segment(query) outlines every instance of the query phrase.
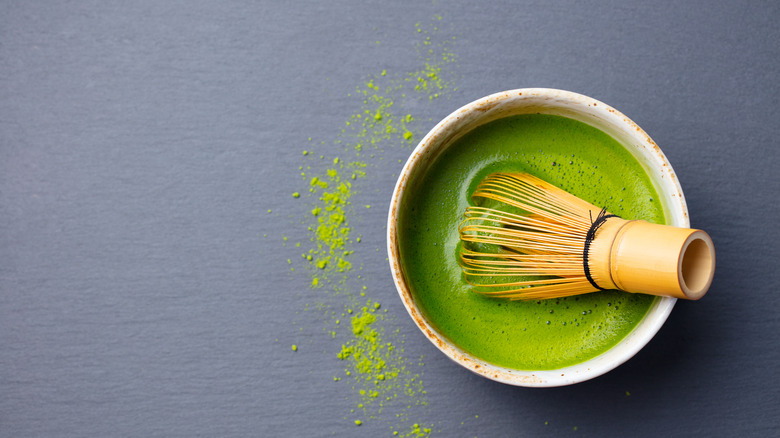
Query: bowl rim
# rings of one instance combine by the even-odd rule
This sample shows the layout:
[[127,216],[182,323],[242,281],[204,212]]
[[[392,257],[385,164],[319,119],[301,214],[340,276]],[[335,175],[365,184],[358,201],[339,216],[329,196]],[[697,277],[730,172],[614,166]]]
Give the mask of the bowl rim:
[[[417,305],[403,275],[398,238],[398,212],[408,184],[419,166],[423,166],[462,135],[478,126],[500,118],[523,113],[511,112],[514,106],[540,109],[544,113],[558,114],[557,110],[568,107],[574,111],[571,116],[592,125],[601,122],[613,125],[629,136],[630,144],[617,140],[638,159],[648,173],[661,199],[668,225],[690,227],[687,206],[678,180],[668,160],[656,143],[634,122],[614,108],[595,99],[573,92],[549,88],[523,88],[494,93],[462,106],[440,121],[417,145],[406,162],[396,182],[388,213],[387,234],[387,250],[394,283],[405,308],[417,326],[436,347],[452,360],[473,372],[495,381],[517,386],[534,387],[552,387],[568,385],[592,379],[612,370],[632,357],[648,343],[662,327],[676,303],[676,298],[660,297],[655,300],[643,318],[628,335],[604,353],[580,363],[554,370],[519,370],[494,365],[467,352],[447,339],[425,316]],[[650,175],[649,171],[657,171],[657,175]]]

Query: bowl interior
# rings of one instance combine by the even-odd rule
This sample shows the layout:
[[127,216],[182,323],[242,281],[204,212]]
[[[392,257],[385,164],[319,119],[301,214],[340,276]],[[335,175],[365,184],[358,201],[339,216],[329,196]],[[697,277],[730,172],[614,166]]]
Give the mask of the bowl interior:
[[675,298],[657,298],[647,313],[630,334],[605,353],[584,362],[560,369],[545,371],[514,370],[488,363],[464,351],[444,337],[424,316],[417,305],[405,278],[400,258],[397,228],[399,211],[406,192],[414,189],[415,183],[437,157],[460,137],[477,127],[501,118],[524,114],[549,114],[567,117],[590,125],[608,134],[624,146],[639,162],[656,188],[668,224],[688,228],[689,222],[684,197],[674,172],[660,149],[644,131],[620,112],[594,99],[567,91],[547,89],[518,89],[491,95],[460,108],[439,123],[422,139],[403,168],[394,192],[388,220],[388,253],[396,286],[407,310],[423,333],[445,354],[463,366],[481,375],[500,382],[522,386],[558,386],[571,384],[590,379],[613,369],[633,356],[651,339],[664,323],[676,302]]

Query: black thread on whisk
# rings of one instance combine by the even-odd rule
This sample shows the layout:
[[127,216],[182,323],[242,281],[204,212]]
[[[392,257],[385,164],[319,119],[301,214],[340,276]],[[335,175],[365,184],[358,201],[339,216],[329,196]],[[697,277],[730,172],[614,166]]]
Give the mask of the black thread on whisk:
[[591,225],[586,235],[583,253],[583,266],[585,275],[588,281],[596,288],[602,291],[607,290],[597,285],[591,275],[588,259],[589,255],[589,250],[591,243],[595,237],[596,231],[605,223],[608,218],[615,217],[620,217],[613,214],[607,214],[606,207],[604,207],[599,213],[595,221],[593,220],[592,211],[589,211],[591,221]]

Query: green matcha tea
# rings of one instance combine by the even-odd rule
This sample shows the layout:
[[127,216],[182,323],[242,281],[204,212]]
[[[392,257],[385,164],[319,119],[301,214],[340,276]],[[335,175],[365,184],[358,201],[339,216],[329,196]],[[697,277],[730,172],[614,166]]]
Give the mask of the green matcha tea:
[[622,145],[606,134],[586,124],[563,117],[548,115],[521,115],[498,120],[471,131],[444,151],[407,190],[399,220],[399,245],[405,276],[416,301],[430,322],[452,342],[473,355],[496,365],[522,370],[551,370],[583,362],[608,350],[626,336],[648,311],[656,297],[612,291],[558,299],[524,302],[490,298],[473,293],[465,282],[458,261],[459,240],[458,225],[476,187],[483,178],[494,172],[526,172],[541,178],[575,195],[626,219],[642,219],[657,223],[665,223],[662,206],[652,184],[639,163]]

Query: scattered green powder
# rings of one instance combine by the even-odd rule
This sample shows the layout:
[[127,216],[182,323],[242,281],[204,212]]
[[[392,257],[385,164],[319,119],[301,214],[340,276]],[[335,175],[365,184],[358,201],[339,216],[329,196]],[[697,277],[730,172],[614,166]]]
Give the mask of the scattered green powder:
[[402,435],[397,431],[393,431],[393,436],[401,436],[405,438],[424,438],[430,436],[432,429],[427,427],[423,427],[419,424],[415,423],[410,428],[409,432]]
[[360,388],[358,392],[361,397],[360,408],[371,408],[378,413],[382,413],[386,405],[396,402],[399,398],[406,399],[407,407],[426,405],[423,397],[425,393],[419,375],[410,375],[408,362],[402,355],[402,349],[397,347],[394,342],[385,342],[386,335],[380,321],[384,321],[384,314],[375,313],[382,306],[369,300],[365,304],[351,319],[352,338],[342,345],[341,349],[337,355],[338,359],[350,361],[355,374],[356,388]]
[[[354,272],[363,268],[354,254],[361,237],[353,237],[352,222],[359,221],[352,204],[354,198],[360,199],[361,179],[373,175],[368,173],[383,163],[385,147],[411,149],[413,140],[429,128],[403,109],[410,100],[416,108],[421,99],[433,101],[452,89],[443,66],[455,60],[448,47],[450,42],[434,43],[437,28],[417,24],[414,29],[425,38],[416,46],[421,58],[421,67],[414,71],[395,75],[384,70],[364,81],[350,96],[360,100],[359,109],[349,117],[333,143],[342,150],[331,159],[321,154],[316,166],[307,166],[307,172],[300,172],[303,183],[310,194],[311,203],[303,223],[309,234],[309,250],[301,255],[317,297],[330,302],[315,307],[328,311],[332,319],[325,331],[329,338],[338,339],[341,346],[331,357],[344,363],[344,374],[334,376],[333,381],[351,393],[364,417],[353,422],[359,427],[366,420],[389,422],[394,435],[409,438],[423,438],[431,435],[432,428],[419,422],[413,423],[410,415],[419,417],[427,403],[420,373],[422,360],[408,360],[403,349],[404,335],[398,330],[387,332],[387,309],[380,313],[381,303],[367,296],[366,279]],[[349,317],[350,324],[340,324],[339,313],[345,318]],[[308,161],[309,151],[303,150],[303,155]],[[294,192],[292,197],[299,198],[301,193]],[[371,234],[378,231],[370,227]]]

